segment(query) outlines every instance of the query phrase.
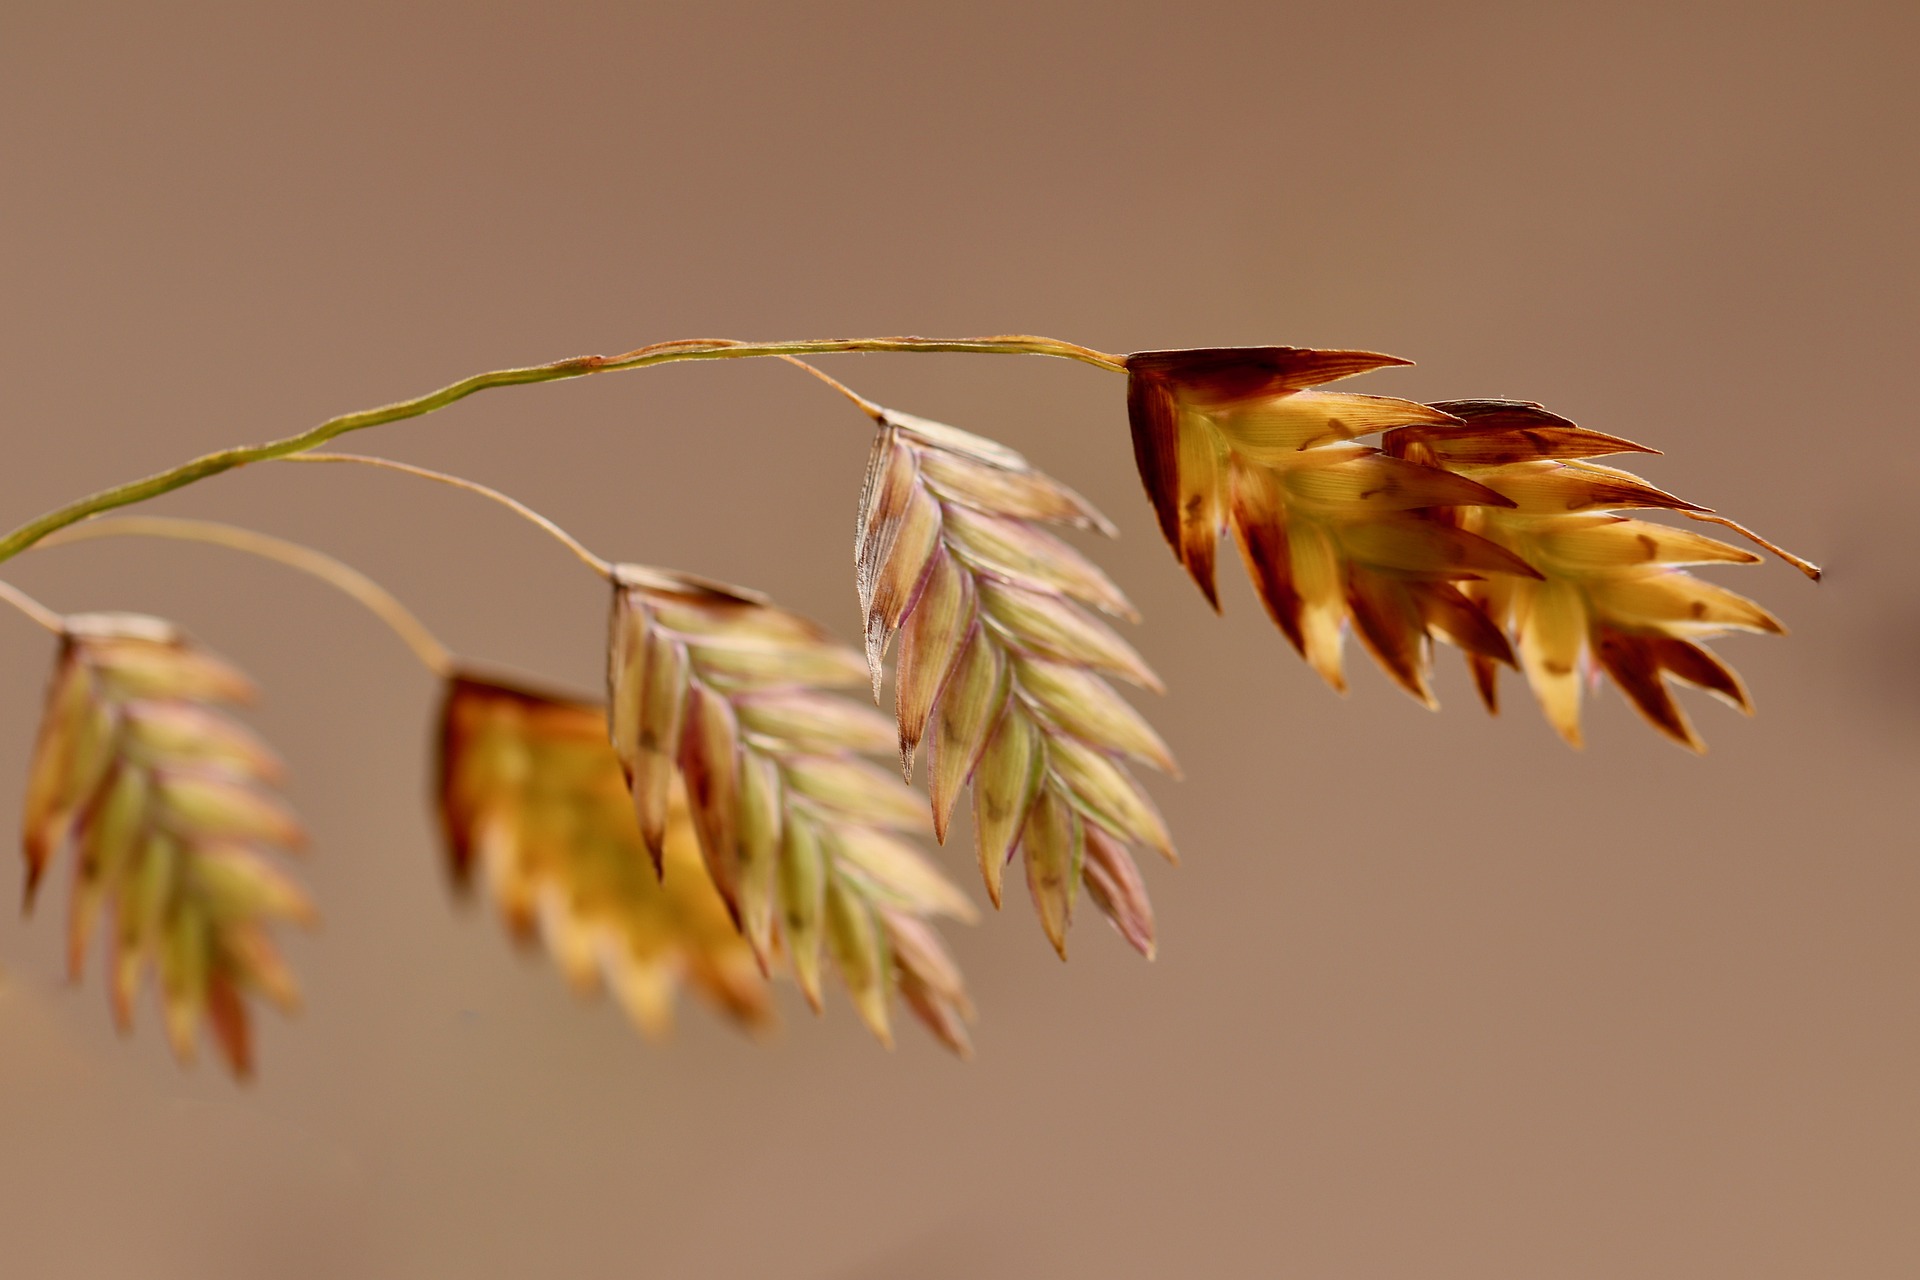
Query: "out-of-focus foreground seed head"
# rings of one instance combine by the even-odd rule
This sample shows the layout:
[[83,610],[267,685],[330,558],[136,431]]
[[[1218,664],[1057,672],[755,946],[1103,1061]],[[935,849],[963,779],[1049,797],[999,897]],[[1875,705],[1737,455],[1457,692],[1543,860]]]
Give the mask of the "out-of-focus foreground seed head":
[[515,938],[541,940],[565,976],[580,991],[604,983],[641,1030],[657,1036],[670,1029],[676,992],[683,984],[743,1026],[762,1027],[773,1015],[769,983],[702,866],[683,787],[671,787],[662,821],[663,881],[649,861],[617,761],[607,745],[607,718],[602,707],[463,673],[448,681],[441,711],[438,766],[439,811],[453,880],[463,890],[480,878]]
[[269,850],[300,847],[304,833],[285,806],[265,790],[283,775],[277,757],[218,706],[251,701],[254,688],[237,670],[194,646],[171,624],[141,615],[69,616],[37,744],[24,814],[29,904],[50,861],[69,842],[75,850],[68,947],[69,970],[78,978],[98,918],[108,913],[112,1004],[121,1029],[128,1029],[144,972],[158,970],[168,1038],[178,1058],[191,1060],[204,1017],[232,1071],[243,1078],[252,1070],[250,1020],[243,994],[257,994],[290,1011],[299,1002],[295,983],[265,932],[273,920],[310,923],[314,914],[307,896],[268,860]]

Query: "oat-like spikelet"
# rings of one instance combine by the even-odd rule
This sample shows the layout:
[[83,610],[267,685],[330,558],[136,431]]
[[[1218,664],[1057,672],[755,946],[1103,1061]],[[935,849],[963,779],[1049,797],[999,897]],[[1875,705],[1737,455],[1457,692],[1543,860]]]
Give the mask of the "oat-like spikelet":
[[103,912],[110,913],[111,1001],[118,1025],[127,1030],[142,977],[150,966],[158,971],[168,1038],[178,1059],[191,1061],[203,1018],[234,1075],[246,1077],[253,1065],[250,1016],[243,995],[256,994],[289,1011],[298,1005],[297,987],[265,931],[276,920],[310,923],[314,912],[306,895],[265,856],[268,849],[299,847],[305,836],[288,810],[265,789],[283,774],[276,756],[218,707],[252,700],[253,686],[240,672],[193,645],[169,623],[140,615],[69,616],[36,749],[25,808],[24,845],[29,906],[51,858],[68,842],[76,852],[68,940],[69,971],[80,976],[91,936]]
[[1132,607],[1102,571],[1038,524],[1113,531],[1085,501],[1004,446],[949,426],[875,407],[878,426],[863,495],[855,557],[871,673],[878,693],[883,656],[897,635],[896,715],[903,768],[910,772],[918,743],[927,739],[933,817],[942,840],[960,791],[971,782],[978,858],[991,897],[999,905],[1003,866],[1019,851],[1042,926],[1061,956],[1080,884],[1128,941],[1149,957],[1154,949],[1152,912],[1127,844],[1135,842],[1174,855],[1166,824],[1122,761],[1132,760],[1174,772],[1174,762],[1160,738],[1103,677],[1109,674],[1158,692],[1159,682],[1132,647],[1079,606],[1132,618]]
[[[1735,630],[1780,633],[1780,623],[1750,600],[1688,574],[1679,565],[1756,562],[1760,556],[1699,533],[1611,513],[1623,509],[1666,509],[1699,516],[1704,509],[1658,489],[1637,476],[1590,460],[1613,454],[1654,451],[1624,439],[1580,428],[1528,401],[1459,401],[1437,406],[1465,425],[1403,428],[1388,433],[1382,444],[1394,456],[1451,469],[1503,495],[1509,506],[1485,505],[1457,512],[1460,523],[1521,557],[1539,571],[1538,579],[1505,577],[1469,584],[1469,594],[1515,641],[1522,667],[1550,723],[1572,745],[1579,746],[1582,685],[1596,664],[1661,733],[1698,752],[1703,745],[1666,685],[1666,676],[1704,689],[1745,712],[1752,710],[1736,674],[1697,642]],[[1467,656],[1488,709],[1497,707],[1495,668],[1477,654]]]
[[632,802],[645,845],[658,861],[665,849],[674,779],[682,778],[705,866],[755,955],[768,967],[783,952],[810,1004],[819,1009],[821,953],[831,955],[863,1020],[882,1042],[890,1041],[889,1005],[896,988],[915,1015],[956,1052],[967,1052],[964,1023],[972,1014],[955,967],[925,920],[939,915],[971,920],[974,909],[907,838],[924,830],[925,816],[909,788],[863,755],[891,752],[894,733],[884,717],[830,690],[864,682],[862,659],[813,623],[739,588],[636,566],[616,566],[609,657],[611,741],[630,782]]
[[669,872],[663,884],[648,861],[617,760],[608,746],[604,708],[463,673],[448,681],[441,712],[438,766],[439,811],[453,877],[464,889],[478,876],[517,938],[539,937],[574,987],[589,991],[602,981],[642,1031],[657,1036],[670,1029],[675,996],[683,984],[740,1024],[754,1028],[769,1023],[773,1013],[768,982],[702,868],[683,789],[671,789],[662,842]]
[[1129,410],[1137,463],[1163,533],[1208,600],[1218,608],[1214,568],[1218,541],[1230,526],[1254,584],[1275,623],[1331,687],[1345,689],[1341,648],[1347,620],[1387,672],[1413,696],[1431,707],[1429,636],[1441,636],[1488,662],[1513,662],[1508,642],[1464,596],[1459,584],[1485,578],[1533,578],[1535,571],[1505,548],[1432,513],[1435,508],[1508,505],[1508,499],[1468,478],[1351,442],[1357,437],[1401,426],[1455,422],[1445,410],[1387,397],[1319,391],[1319,384],[1408,361],[1369,352],[1265,347],[1146,352],[1128,356]]

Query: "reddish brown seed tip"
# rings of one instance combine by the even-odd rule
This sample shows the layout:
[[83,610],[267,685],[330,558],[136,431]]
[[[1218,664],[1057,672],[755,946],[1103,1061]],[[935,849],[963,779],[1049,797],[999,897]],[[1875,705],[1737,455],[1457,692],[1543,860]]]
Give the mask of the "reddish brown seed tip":
[[1129,374],[1203,389],[1210,396],[1227,399],[1301,389],[1382,368],[1411,366],[1414,361],[1381,353],[1357,350],[1316,349],[1278,346],[1250,346],[1161,350],[1132,353],[1123,360]]

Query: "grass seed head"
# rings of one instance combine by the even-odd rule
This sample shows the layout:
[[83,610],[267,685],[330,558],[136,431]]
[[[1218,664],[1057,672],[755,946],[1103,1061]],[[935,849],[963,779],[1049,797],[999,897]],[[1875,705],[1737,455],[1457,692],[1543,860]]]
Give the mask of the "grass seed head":
[[[1584,685],[1603,671],[1655,729],[1695,752],[1705,747],[1668,687],[1669,678],[1704,689],[1746,713],[1752,708],[1739,678],[1699,642],[1733,631],[1780,633],[1781,624],[1756,603],[1686,572],[1684,565],[1757,563],[1761,556],[1691,530],[1614,514],[1621,509],[1660,509],[1699,514],[1704,509],[1655,487],[1632,473],[1591,461],[1596,457],[1652,450],[1615,436],[1587,431],[1527,401],[1461,401],[1439,406],[1462,421],[1461,427],[1412,427],[1387,433],[1382,445],[1396,456],[1450,467],[1508,499],[1506,506],[1484,505],[1457,513],[1461,523],[1532,564],[1539,576],[1494,578],[1468,584],[1467,593],[1492,621],[1512,635],[1527,679],[1549,722],[1571,746],[1581,744],[1580,709]],[[1490,710],[1497,706],[1495,670],[1470,653],[1477,683]]]
[[1277,347],[1148,352],[1128,357],[1130,419],[1140,473],[1168,541],[1210,602],[1219,607],[1213,571],[1218,540],[1231,529],[1258,594],[1280,630],[1330,686],[1344,691],[1343,639],[1349,623],[1390,676],[1418,701],[1433,707],[1428,636],[1439,635],[1492,662],[1512,662],[1511,647],[1462,596],[1459,583],[1489,576],[1534,576],[1528,564],[1455,522],[1433,517],[1432,509],[1508,502],[1471,479],[1351,442],[1365,434],[1414,425],[1442,430],[1458,421],[1446,411],[1407,400],[1318,391],[1319,384],[1407,361],[1374,353]]
[[251,700],[252,684],[226,663],[201,650],[165,621],[133,615],[93,614],[68,618],[39,737],[25,810],[28,902],[52,858],[67,844],[75,850],[68,936],[69,969],[78,978],[100,917],[110,917],[111,996],[119,1024],[130,1026],[139,986],[148,970],[158,973],[168,1040],[181,1061],[194,1057],[200,1025],[207,1024],[231,1071],[244,1078],[253,1068],[252,1034],[245,994],[257,994],[288,1010],[298,1005],[297,988],[264,929],[272,920],[312,923],[310,899],[274,864],[269,851],[300,847],[305,835],[289,810],[268,790],[284,773],[276,756],[214,704]]
[[612,751],[624,769],[640,830],[654,852],[659,796],[681,778],[705,869],[755,956],[769,972],[784,957],[810,1003],[819,1009],[821,956],[831,956],[863,1020],[881,1040],[890,1042],[889,1010],[896,989],[934,1034],[958,1052],[965,1044],[952,1030],[963,1006],[946,987],[912,976],[890,957],[889,921],[974,917],[971,903],[939,873],[909,838],[926,829],[925,813],[901,780],[865,757],[892,750],[895,735],[883,716],[834,691],[865,682],[862,658],[812,623],[750,592],[687,576],[623,565],[616,570],[609,658]]
[[657,876],[649,860],[618,761],[608,745],[606,712],[599,706],[462,674],[448,683],[442,708],[439,762],[440,817],[456,884],[482,882],[514,934],[540,940],[576,989],[606,986],[644,1033],[662,1035],[670,1028],[675,994],[684,985],[731,1019],[751,1029],[771,1022],[773,1004],[765,976],[703,868],[684,787],[670,784],[662,823],[664,876]]
[[[902,769],[910,776],[917,749],[926,742],[933,822],[942,841],[961,793],[971,787],[978,859],[991,898],[1000,904],[1004,865],[1020,853],[1043,929],[1063,958],[1072,911],[1083,876],[1086,831],[1103,829],[1111,856],[1128,861],[1130,885],[1140,885],[1125,845],[1140,842],[1172,856],[1165,824],[1123,760],[1175,772],[1171,752],[1138,712],[1107,683],[1113,677],[1158,692],[1160,683],[1133,648],[1094,614],[1136,617],[1124,595],[1092,562],[1042,527],[1051,525],[1112,534],[1112,525],[1083,499],[1004,446],[962,430],[890,410],[877,410],[879,421],[862,497],[855,557],[871,674],[878,694],[884,657],[896,645],[895,714]],[[1153,929],[1142,889],[1136,910],[1109,895],[1093,897],[1128,941],[1150,956]]]

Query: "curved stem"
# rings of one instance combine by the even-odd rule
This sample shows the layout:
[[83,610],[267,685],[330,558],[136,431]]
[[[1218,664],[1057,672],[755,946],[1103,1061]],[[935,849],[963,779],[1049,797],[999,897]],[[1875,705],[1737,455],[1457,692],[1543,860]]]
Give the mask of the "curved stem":
[[331,585],[360,603],[392,629],[430,671],[444,678],[452,673],[455,665],[451,651],[395,597],[361,572],[330,556],[303,545],[247,529],[213,521],[164,517],[129,516],[92,521],[47,536],[39,545],[47,547],[111,536],[146,536],[207,543],[251,554],[295,568]]
[[789,355],[781,355],[780,359],[806,372],[843,395],[865,414],[881,424],[885,423],[885,412],[883,408],[860,395],[847,385],[811,364]]
[[308,451],[342,434],[427,414],[489,388],[547,382],[691,359],[722,359],[843,352],[958,352],[988,354],[1036,354],[1075,360],[1113,371],[1124,371],[1124,358],[1063,341],[1032,335],[1002,335],[953,340],[906,337],[751,343],[722,339],[677,340],[643,347],[615,356],[580,356],[547,364],[481,373],[419,397],[330,419],[304,432],[261,444],[231,448],[200,456],[172,469],[90,495],[40,516],[0,538],[0,562],[10,558],[54,532],[100,512],[136,503],[240,466]]
[[1681,510],[1681,514],[1697,521],[1714,524],[1734,531],[1763,549],[1769,551],[1816,583],[1822,581],[1823,571],[1821,567],[1771,542],[1745,526],[1710,511]]
[[559,541],[602,578],[612,580],[613,564],[598,556],[555,522],[511,496],[483,484],[450,474],[394,460],[374,456],[328,452],[324,453],[306,453],[285,457],[281,461],[300,463],[352,463],[390,470],[434,481],[484,497],[503,506],[539,527]]
[[63,616],[49,608],[9,583],[0,580],[0,600],[10,605],[43,628],[55,634],[64,634],[66,629]]

